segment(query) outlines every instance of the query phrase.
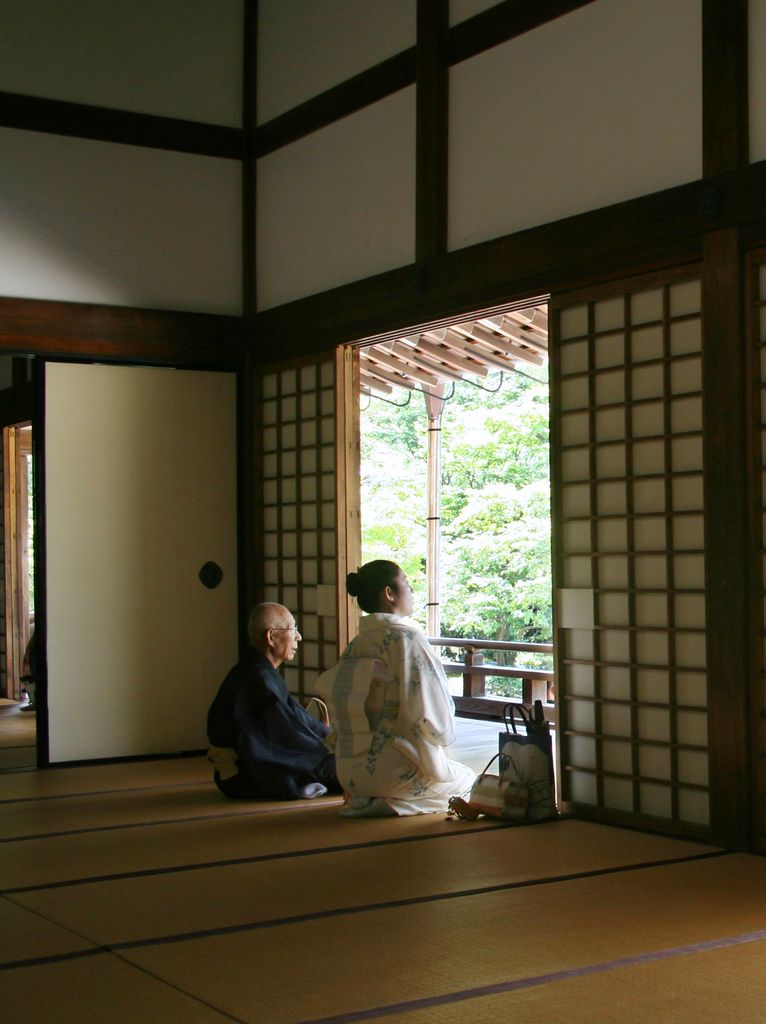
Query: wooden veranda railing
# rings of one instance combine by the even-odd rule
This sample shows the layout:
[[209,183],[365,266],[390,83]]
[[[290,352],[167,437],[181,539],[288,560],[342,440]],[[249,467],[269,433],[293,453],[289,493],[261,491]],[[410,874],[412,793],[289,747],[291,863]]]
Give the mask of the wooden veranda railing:
[[[494,719],[502,719],[504,707],[509,703],[530,704],[539,699],[543,702],[546,718],[555,723],[557,719],[555,700],[555,677],[553,671],[528,667],[521,665],[498,665],[484,660],[484,651],[510,651],[552,655],[553,644],[440,637],[429,637],[429,641],[433,646],[455,648],[465,651],[463,662],[442,660],[448,676],[462,675],[463,682],[462,693],[454,697],[457,713],[464,716]],[[521,679],[522,699],[486,694],[486,679],[491,676]]]

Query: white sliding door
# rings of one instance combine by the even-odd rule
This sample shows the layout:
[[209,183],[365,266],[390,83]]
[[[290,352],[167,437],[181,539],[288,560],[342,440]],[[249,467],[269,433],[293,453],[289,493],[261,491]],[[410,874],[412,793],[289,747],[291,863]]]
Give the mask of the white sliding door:
[[[206,709],[217,687],[237,655],[236,460],[235,374],[146,367],[47,363],[45,375],[45,463],[48,697],[51,762],[174,752],[204,747]],[[213,589],[202,585],[198,573],[206,562],[218,563],[224,575]]]

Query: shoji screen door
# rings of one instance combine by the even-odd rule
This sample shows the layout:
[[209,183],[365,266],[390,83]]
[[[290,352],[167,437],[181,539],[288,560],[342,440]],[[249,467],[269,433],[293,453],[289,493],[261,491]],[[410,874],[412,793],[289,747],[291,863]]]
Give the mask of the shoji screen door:
[[[206,745],[205,715],[216,688],[237,657],[236,391],[234,374],[141,367],[47,363],[45,370],[45,483],[48,698],[51,762],[201,749]],[[217,562],[223,574],[219,585],[209,589],[198,576],[207,562]]]
[[303,638],[295,662],[282,669],[289,688],[293,693],[310,694],[318,674],[335,663],[338,654],[337,635],[336,425],[335,360],[332,356],[324,360],[263,371],[259,384],[257,446],[262,484],[256,499],[262,523],[263,565],[263,598],[287,605],[293,611]]
[[603,819],[654,823],[656,827],[704,832],[710,819],[708,798],[702,456],[700,281],[688,273],[669,279],[645,279],[552,301],[553,431],[557,593],[557,669],[562,722],[562,787],[564,800]]

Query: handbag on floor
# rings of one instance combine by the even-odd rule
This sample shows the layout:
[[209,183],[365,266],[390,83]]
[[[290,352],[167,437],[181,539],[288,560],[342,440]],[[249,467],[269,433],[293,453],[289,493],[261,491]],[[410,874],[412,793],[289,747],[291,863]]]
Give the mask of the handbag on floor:
[[[505,730],[499,735],[499,748],[503,761],[503,771],[509,778],[526,787],[528,793],[526,819],[532,821],[547,819],[556,815],[555,803],[552,746],[549,724],[545,718],[542,702],[537,700],[532,708],[516,704],[507,704],[504,710]],[[520,728],[517,729],[516,717],[520,718]]]
[[327,704],[321,698],[314,696],[309,696],[304,703],[304,708],[326,726],[330,726],[330,718]]
[[[467,799],[452,797],[449,802],[449,814],[465,820],[475,820],[480,814],[501,819],[519,821],[524,819],[528,800],[527,787],[510,774],[504,772],[504,756],[496,753],[474,782]],[[496,760],[500,761],[498,774],[491,773],[490,769]]]

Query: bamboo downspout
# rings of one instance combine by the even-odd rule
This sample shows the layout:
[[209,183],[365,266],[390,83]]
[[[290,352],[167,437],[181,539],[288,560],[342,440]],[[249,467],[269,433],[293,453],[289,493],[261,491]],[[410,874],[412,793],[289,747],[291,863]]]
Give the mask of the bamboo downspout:
[[427,546],[426,569],[428,593],[427,614],[427,632],[429,636],[440,636],[440,520],[441,498],[441,420],[443,405],[444,385],[433,389],[433,393],[424,393],[424,397],[428,416],[427,529]]

